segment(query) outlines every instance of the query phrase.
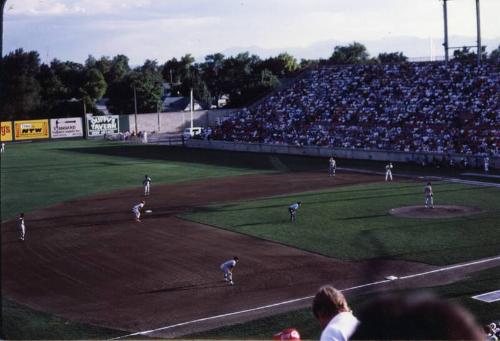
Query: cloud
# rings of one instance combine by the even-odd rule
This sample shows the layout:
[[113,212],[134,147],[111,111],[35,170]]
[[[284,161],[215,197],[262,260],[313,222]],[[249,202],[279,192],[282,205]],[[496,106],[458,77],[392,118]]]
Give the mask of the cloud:
[[8,0],[6,8],[8,16],[55,16],[78,15],[90,15],[113,14],[125,11],[133,10],[139,8],[145,8],[151,4],[151,0],[136,0],[132,1],[118,0],[68,0],[64,1],[58,0]]

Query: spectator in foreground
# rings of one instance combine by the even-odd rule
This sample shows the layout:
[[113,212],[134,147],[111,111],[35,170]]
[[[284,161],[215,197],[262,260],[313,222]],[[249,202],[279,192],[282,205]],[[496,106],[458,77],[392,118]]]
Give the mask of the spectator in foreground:
[[322,330],[320,341],[347,341],[355,331],[359,323],[358,319],[353,315],[343,294],[331,286],[327,285],[320,288],[316,294],[313,301],[312,308],[314,315],[318,320]]
[[480,327],[475,321],[474,317],[462,307],[437,298],[431,295],[419,293],[421,294],[403,295],[394,294],[377,298],[365,306],[360,312],[358,316],[361,322],[353,338],[357,339],[384,340],[471,340],[484,341],[485,336]]

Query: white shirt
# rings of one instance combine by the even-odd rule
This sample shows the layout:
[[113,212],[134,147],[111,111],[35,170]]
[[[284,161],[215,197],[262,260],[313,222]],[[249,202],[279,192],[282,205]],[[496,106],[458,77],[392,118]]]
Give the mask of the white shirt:
[[301,206],[297,203],[290,205],[289,208],[295,210],[299,210],[297,209]]
[[138,211],[144,207],[144,203],[140,203],[136,205],[132,208],[133,213],[134,212],[137,212]]
[[234,260],[230,260],[223,263],[220,268],[225,271],[225,270],[229,270],[235,267],[236,265],[236,261]]
[[332,319],[324,329],[321,335],[320,341],[347,341],[352,335],[355,331],[359,323],[358,319],[350,312],[341,312],[332,318]]

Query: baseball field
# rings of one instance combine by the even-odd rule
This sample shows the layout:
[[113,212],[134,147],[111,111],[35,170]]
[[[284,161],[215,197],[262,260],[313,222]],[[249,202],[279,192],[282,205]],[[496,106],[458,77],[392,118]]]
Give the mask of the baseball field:
[[[64,141],[8,145],[1,161],[2,267],[2,339],[74,339],[136,337],[266,338],[286,327],[298,328],[303,338],[318,338],[319,329],[308,307],[316,289],[323,284],[330,283],[345,291],[355,310],[381,291],[430,290],[471,310],[480,322],[492,322],[500,316],[500,302],[486,303],[474,300],[471,296],[499,289],[500,277],[499,204],[500,188],[433,180],[436,210],[442,205],[474,209],[466,215],[461,211],[453,216],[417,217],[409,218],[390,214],[394,208],[423,205],[423,187],[427,176],[458,176],[458,171],[398,165],[394,168],[395,181],[386,183],[381,174],[359,173],[356,169],[383,171],[383,163],[338,160],[339,171],[336,177],[327,177],[327,160],[305,157],[211,151],[151,145],[127,145],[97,141]],[[144,215],[141,223],[134,222],[131,207],[142,199],[142,180],[146,173],[153,179],[151,196],[146,198],[146,207],[153,213]],[[234,273],[235,287],[228,286],[222,279],[219,264],[237,254],[241,259]],[[27,237],[25,242],[18,242],[14,218],[20,211],[26,214]],[[294,225],[289,222],[287,206],[297,201],[303,202]],[[383,280],[390,275],[402,278],[394,281]],[[468,179],[486,180],[475,174]]]

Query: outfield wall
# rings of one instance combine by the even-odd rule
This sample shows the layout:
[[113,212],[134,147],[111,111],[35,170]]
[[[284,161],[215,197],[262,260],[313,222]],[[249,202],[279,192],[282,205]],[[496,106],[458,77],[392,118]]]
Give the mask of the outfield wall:
[[[329,158],[331,155],[340,158],[400,162],[411,162],[422,163],[423,160],[428,164],[432,162],[433,158],[442,161],[445,155],[441,153],[406,152],[375,150],[367,150],[310,146],[300,147],[296,146],[263,144],[240,143],[221,141],[191,139],[186,142],[186,146],[192,148],[199,148],[238,151],[252,152],[303,155]],[[483,157],[466,156],[469,166],[483,168]],[[490,157],[490,168],[500,169],[500,157]],[[464,155],[458,154],[449,154],[458,166]]]
[[[172,133],[178,133],[183,131],[183,129],[190,126],[191,115],[189,111],[181,111],[179,112],[147,113],[137,115],[137,131]],[[240,109],[221,109],[217,110],[202,110],[193,112],[193,116],[194,126],[201,127],[215,126],[220,118],[228,116]],[[129,131],[130,132],[135,131],[136,123],[136,115],[131,114],[129,115],[122,115],[129,124],[123,124],[120,120],[121,132]]]

